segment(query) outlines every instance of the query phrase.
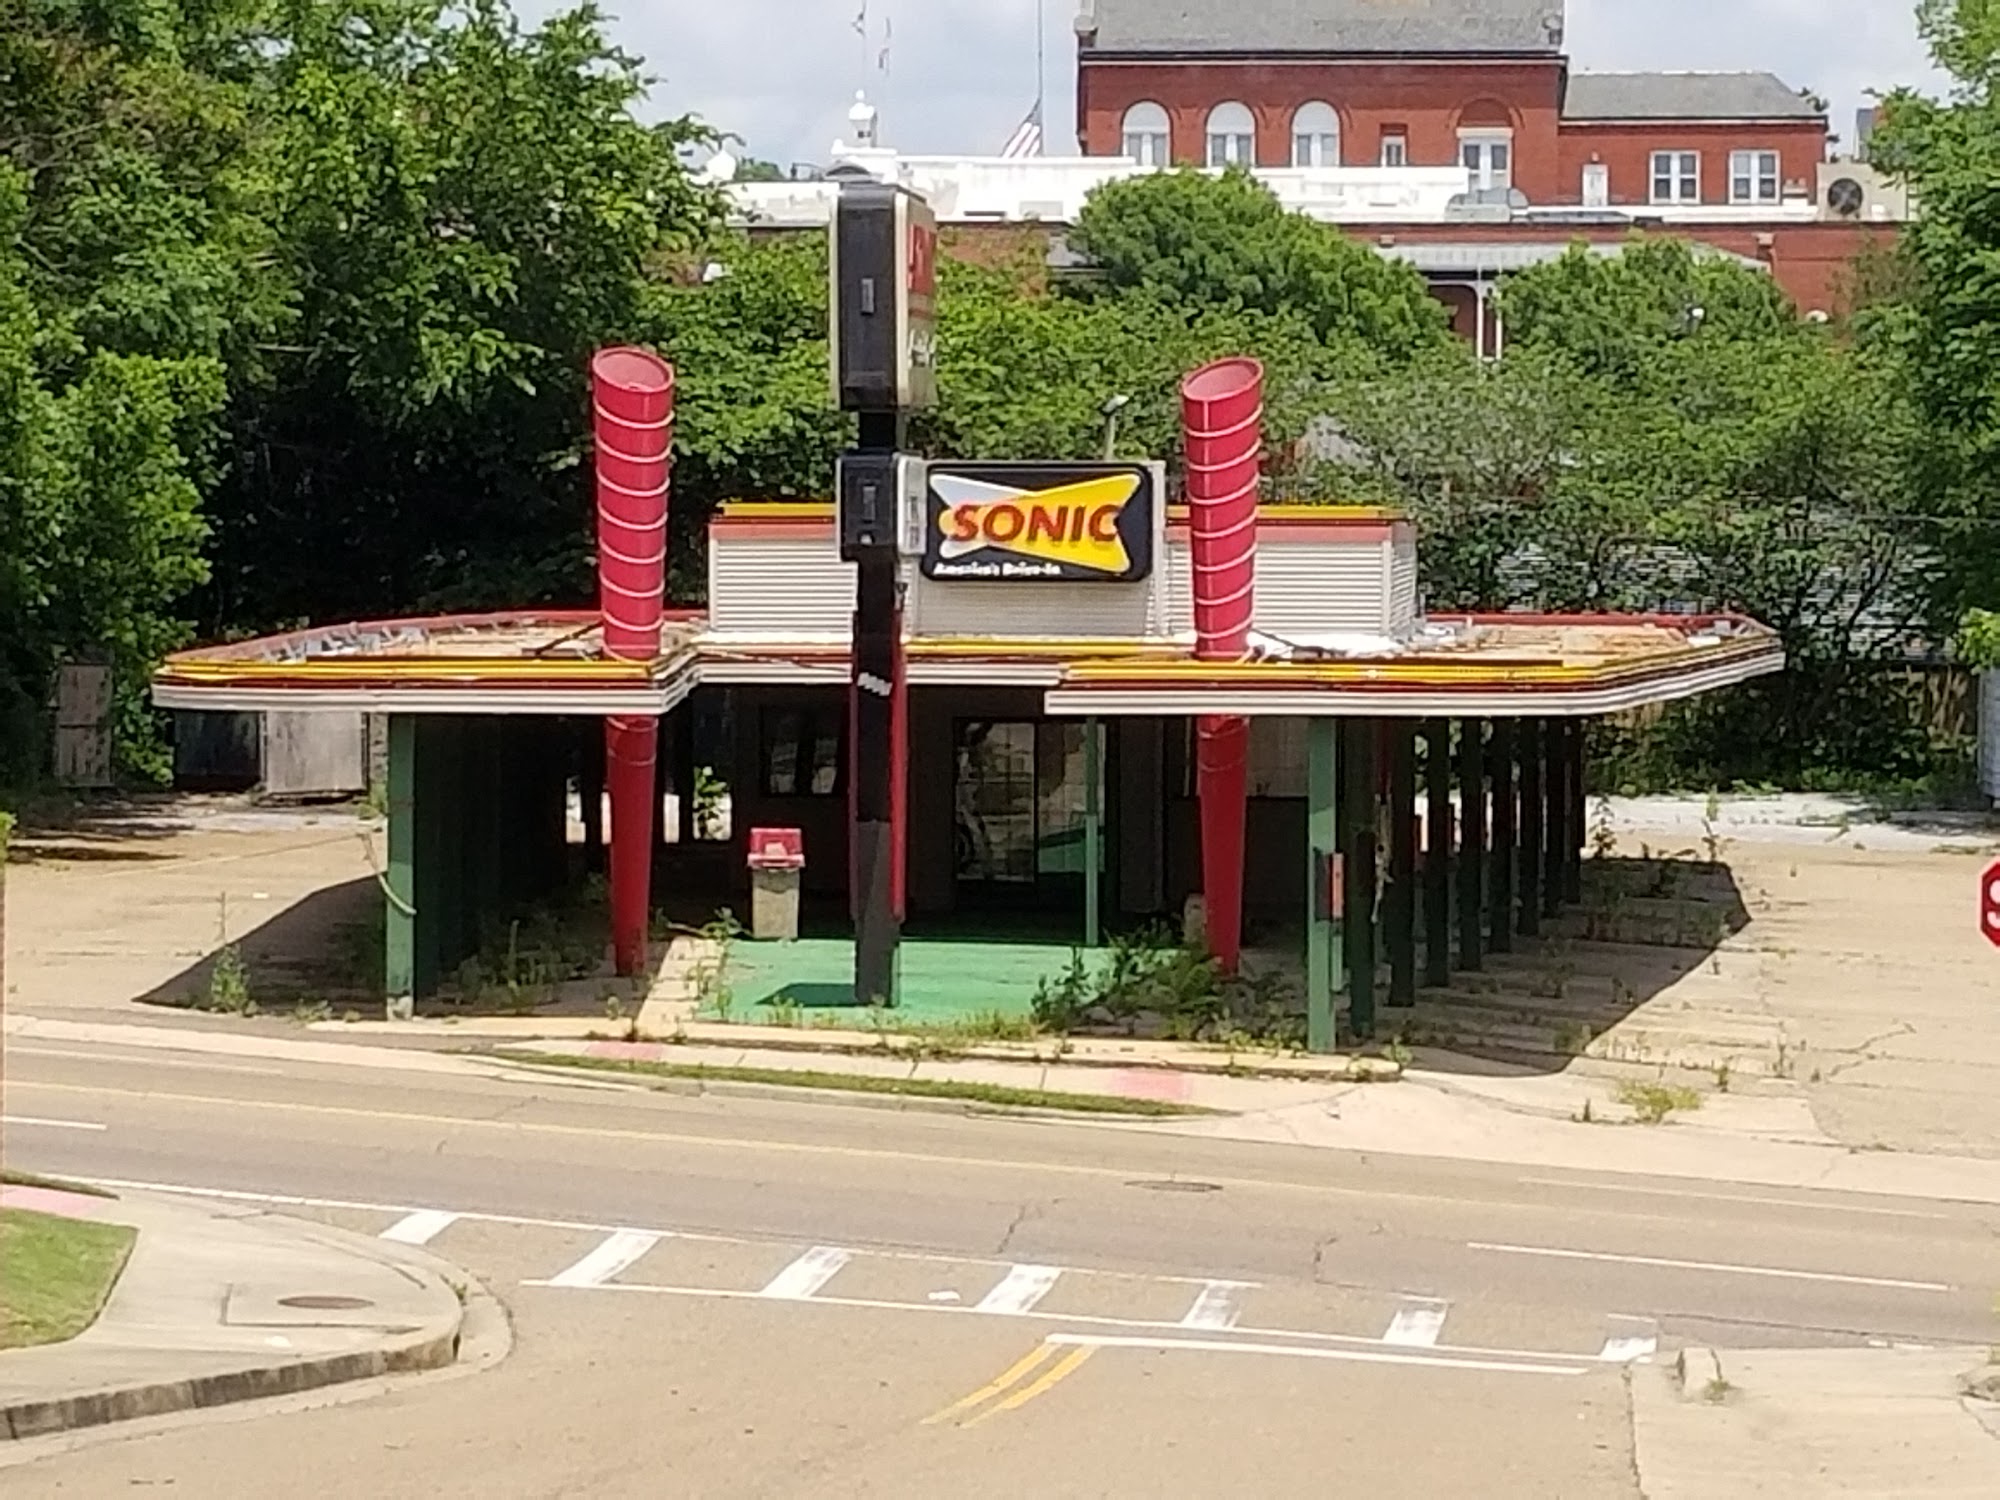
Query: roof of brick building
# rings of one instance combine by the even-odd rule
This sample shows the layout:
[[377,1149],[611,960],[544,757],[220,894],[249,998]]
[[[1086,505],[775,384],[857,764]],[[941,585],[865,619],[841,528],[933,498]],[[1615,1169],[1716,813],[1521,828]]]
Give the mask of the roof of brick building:
[[1263,0],[1263,4],[1245,4],[1240,0],[1085,0],[1076,28],[1102,52],[1333,53],[1560,53],[1565,29],[1565,0]]
[[1822,107],[1768,72],[1710,73],[1577,73],[1570,78],[1563,110],[1564,119],[1599,121],[1705,120],[1812,120],[1824,117]]

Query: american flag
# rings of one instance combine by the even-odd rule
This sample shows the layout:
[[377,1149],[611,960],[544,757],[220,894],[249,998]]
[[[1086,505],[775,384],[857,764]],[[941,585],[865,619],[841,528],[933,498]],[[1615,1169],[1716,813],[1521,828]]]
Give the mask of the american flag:
[[1003,147],[999,155],[1004,159],[1019,159],[1039,156],[1043,154],[1042,104],[1038,101]]

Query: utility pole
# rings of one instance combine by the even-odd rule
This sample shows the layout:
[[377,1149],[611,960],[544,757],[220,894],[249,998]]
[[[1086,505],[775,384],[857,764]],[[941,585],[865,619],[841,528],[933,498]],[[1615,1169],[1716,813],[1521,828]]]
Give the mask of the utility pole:
[[841,556],[856,565],[856,596],[851,653],[849,754],[851,907],[855,925],[855,1002],[894,1004],[902,917],[907,725],[900,577],[906,518],[924,497],[909,477],[922,466],[901,453],[907,414],[935,402],[934,337],[937,237],[935,218],[923,199],[899,187],[866,180],[843,183],[832,232],[832,374],[836,403],[858,415],[858,444],[839,460],[836,488]]

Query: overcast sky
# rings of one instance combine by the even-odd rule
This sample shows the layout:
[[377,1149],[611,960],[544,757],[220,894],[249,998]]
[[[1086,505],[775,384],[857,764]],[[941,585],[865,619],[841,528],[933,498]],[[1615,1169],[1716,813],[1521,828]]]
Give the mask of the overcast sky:
[[[824,163],[857,88],[865,85],[882,110],[885,142],[915,153],[994,154],[1034,102],[1036,0],[867,0],[868,41],[853,30],[860,0],[604,0],[616,41],[644,58],[656,79],[654,113],[693,113],[746,141],[752,154],[778,160]],[[1905,84],[1941,89],[1913,25],[1914,0],[1569,0],[1569,52],[1581,70],[1706,69],[1774,71],[1795,87],[1810,87],[1832,101],[1834,128],[1846,140],[1869,91]],[[1074,0],[1044,0],[1048,39],[1049,147],[1052,155],[1074,149]],[[558,0],[517,0],[530,17],[561,8]]]

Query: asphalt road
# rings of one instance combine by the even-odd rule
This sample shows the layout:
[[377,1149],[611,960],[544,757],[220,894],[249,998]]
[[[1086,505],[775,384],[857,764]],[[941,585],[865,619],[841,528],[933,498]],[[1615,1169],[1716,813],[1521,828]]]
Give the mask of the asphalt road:
[[413,1383],[378,1399],[106,1440],[7,1473],[9,1499],[161,1488],[183,1497],[267,1495],[302,1486],[337,1496],[1313,1496],[1354,1483],[1386,1495],[1635,1496],[1628,1365],[1694,1343],[1731,1347],[1980,1344],[1994,1338],[1998,1210],[1737,1188],[1180,1138],[1157,1130],[768,1099],[697,1097],[548,1081],[20,1045],[8,1051],[9,1163],[29,1170],[290,1202],[295,1212],[423,1244],[476,1274],[512,1311],[516,1351],[488,1375]]

